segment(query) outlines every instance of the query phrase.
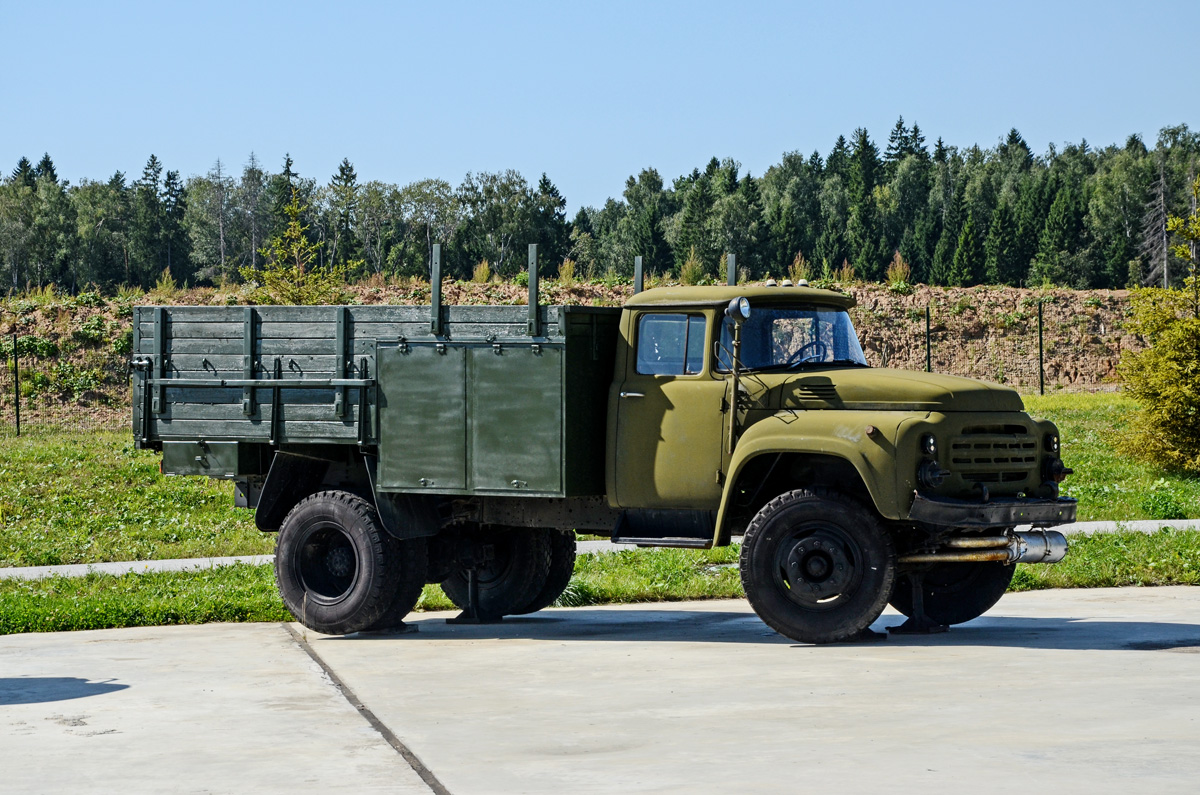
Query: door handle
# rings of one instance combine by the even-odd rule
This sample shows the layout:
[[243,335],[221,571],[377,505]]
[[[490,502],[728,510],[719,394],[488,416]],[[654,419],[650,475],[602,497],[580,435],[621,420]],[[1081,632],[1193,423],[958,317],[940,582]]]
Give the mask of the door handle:
[[641,398],[645,396],[644,393],[637,392],[624,391],[620,392],[620,398]]

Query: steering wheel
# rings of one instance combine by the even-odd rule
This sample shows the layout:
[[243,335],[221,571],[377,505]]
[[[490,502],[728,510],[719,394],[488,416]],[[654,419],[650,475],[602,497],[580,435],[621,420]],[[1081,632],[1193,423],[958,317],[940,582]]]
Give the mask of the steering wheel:
[[811,361],[824,361],[828,353],[828,348],[824,342],[818,339],[815,339],[797,349],[788,358],[785,364],[789,365]]

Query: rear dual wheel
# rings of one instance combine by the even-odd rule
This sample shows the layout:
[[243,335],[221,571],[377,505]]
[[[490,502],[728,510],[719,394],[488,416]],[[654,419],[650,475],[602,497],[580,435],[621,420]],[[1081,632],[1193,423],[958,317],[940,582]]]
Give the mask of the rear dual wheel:
[[764,622],[783,635],[799,642],[826,643],[857,639],[881,613],[892,593],[896,565],[893,543],[871,512],[852,500],[826,492],[800,489],[784,493],[765,505],[752,520],[744,536],[740,562],[742,582],[751,606]]
[[[494,618],[535,612],[552,604],[565,589],[573,572],[576,554],[574,531],[540,528],[505,527],[501,528],[473,528],[464,532],[459,541],[459,554],[464,558],[477,560],[478,609],[481,615]],[[457,565],[441,584],[446,596],[461,609],[466,610],[469,603],[469,569],[464,565]]]

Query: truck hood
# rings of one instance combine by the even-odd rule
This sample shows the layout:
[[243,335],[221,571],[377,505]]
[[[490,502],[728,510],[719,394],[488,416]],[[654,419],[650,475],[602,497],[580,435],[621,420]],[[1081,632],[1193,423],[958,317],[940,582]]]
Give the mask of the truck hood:
[[827,408],[873,410],[963,412],[998,411],[1022,411],[1024,407],[1019,394],[1011,388],[961,377],[910,371],[872,368],[829,368],[800,374],[749,376],[742,381],[752,396],[762,397],[764,385],[770,388],[770,407],[780,409],[814,409]]

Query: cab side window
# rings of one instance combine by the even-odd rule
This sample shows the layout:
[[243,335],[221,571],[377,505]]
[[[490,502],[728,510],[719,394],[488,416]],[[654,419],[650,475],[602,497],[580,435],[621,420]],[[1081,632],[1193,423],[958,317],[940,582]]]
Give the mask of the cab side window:
[[676,375],[696,374],[702,371],[705,346],[705,321],[703,316],[698,314],[642,314],[638,321],[637,348],[637,374]]

